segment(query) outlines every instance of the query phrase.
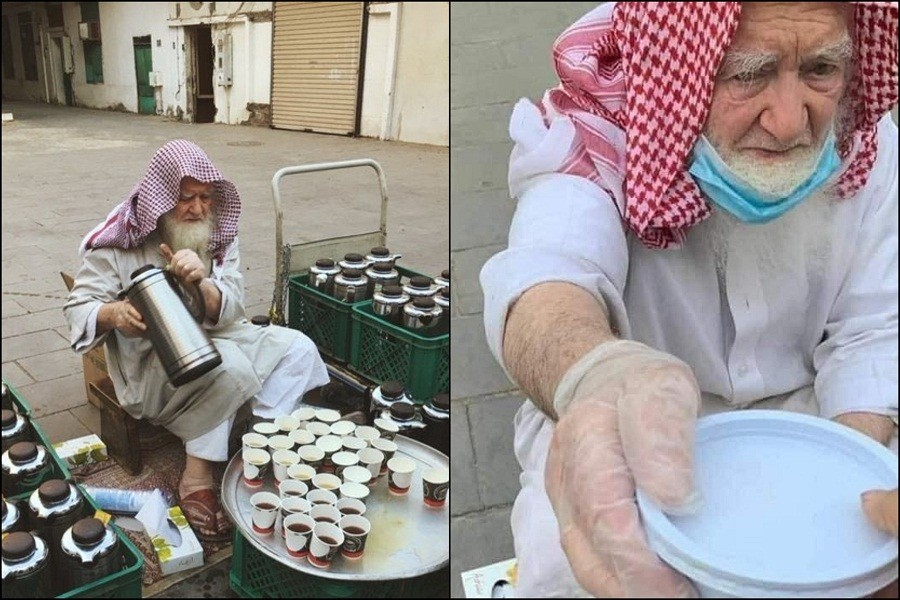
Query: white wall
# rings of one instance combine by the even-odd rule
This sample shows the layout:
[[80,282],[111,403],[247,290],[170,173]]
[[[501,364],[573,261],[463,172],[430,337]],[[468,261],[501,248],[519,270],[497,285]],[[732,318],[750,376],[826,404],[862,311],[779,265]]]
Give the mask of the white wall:
[[388,61],[393,59],[393,53],[389,51],[395,10],[398,3],[371,5],[369,10],[365,65],[364,73],[362,111],[360,123],[360,136],[380,138],[384,124],[384,112],[389,104],[388,97],[390,93],[388,77]]

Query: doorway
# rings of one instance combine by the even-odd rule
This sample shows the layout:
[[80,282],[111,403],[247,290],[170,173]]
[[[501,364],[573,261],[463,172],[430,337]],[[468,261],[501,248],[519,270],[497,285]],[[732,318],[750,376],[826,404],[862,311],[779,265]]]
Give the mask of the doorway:
[[214,79],[214,51],[211,33],[211,27],[207,25],[192,27],[193,38],[191,63],[193,68],[192,87],[194,99],[194,123],[210,123],[214,121],[216,112],[213,83]]
[[152,69],[152,53],[151,40],[150,36],[133,37],[138,100],[138,110],[139,114],[155,114],[156,110],[155,91],[149,80]]

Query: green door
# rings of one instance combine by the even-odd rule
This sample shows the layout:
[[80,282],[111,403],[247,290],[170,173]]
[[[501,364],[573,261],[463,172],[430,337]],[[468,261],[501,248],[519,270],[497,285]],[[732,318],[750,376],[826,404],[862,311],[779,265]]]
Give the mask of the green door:
[[[152,70],[152,55],[150,43],[148,38],[135,38],[135,43],[134,47],[138,97],[140,114],[155,114],[156,110],[156,104],[154,94],[154,88],[149,83],[149,75]],[[143,39],[147,39],[147,44],[143,43]]]

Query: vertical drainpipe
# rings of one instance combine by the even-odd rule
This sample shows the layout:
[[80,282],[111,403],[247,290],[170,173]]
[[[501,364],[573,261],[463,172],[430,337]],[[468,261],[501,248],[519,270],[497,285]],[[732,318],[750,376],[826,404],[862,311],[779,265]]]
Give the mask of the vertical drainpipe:
[[47,60],[48,48],[45,44],[45,28],[41,27],[39,22],[38,27],[38,32],[41,48],[42,63],[43,64],[45,91],[46,103],[51,104],[49,86],[49,72],[47,68]]
[[391,8],[391,21],[388,48],[386,86],[386,103],[382,124],[380,138],[386,140],[391,138],[393,127],[394,101],[400,32],[400,26],[402,2],[396,2]]

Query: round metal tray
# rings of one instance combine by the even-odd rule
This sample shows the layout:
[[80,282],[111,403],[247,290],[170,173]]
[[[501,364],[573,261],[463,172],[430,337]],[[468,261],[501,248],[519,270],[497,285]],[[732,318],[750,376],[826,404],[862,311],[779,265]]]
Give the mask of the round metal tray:
[[300,559],[288,555],[283,538],[276,533],[262,537],[253,531],[250,498],[255,492],[266,491],[278,493],[271,469],[262,488],[251,489],[243,483],[241,454],[237,453],[230,461],[223,477],[222,490],[223,504],[230,517],[246,539],[261,552],[287,566],[311,575],[330,579],[363,581],[387,580],[409,578],[432,572],[449,563],[449,492],[445,506],[440,509],[428,508],[423,501],[422,474],[427,468],[438,467],[449,469],[449,460],[446,455],[418,441],[399,435],[394,439],[398,446],[395,456],[405,456],[415,460],[417,467],[408,494],[401,497],[391,495],[388,490],[387,475],[380,476],[371,490],[365,516],[371,523],[371,531],[367,539],[364,556],[351,561],[338,553],[329,569],[320,569],[312,566],[305,557]]

